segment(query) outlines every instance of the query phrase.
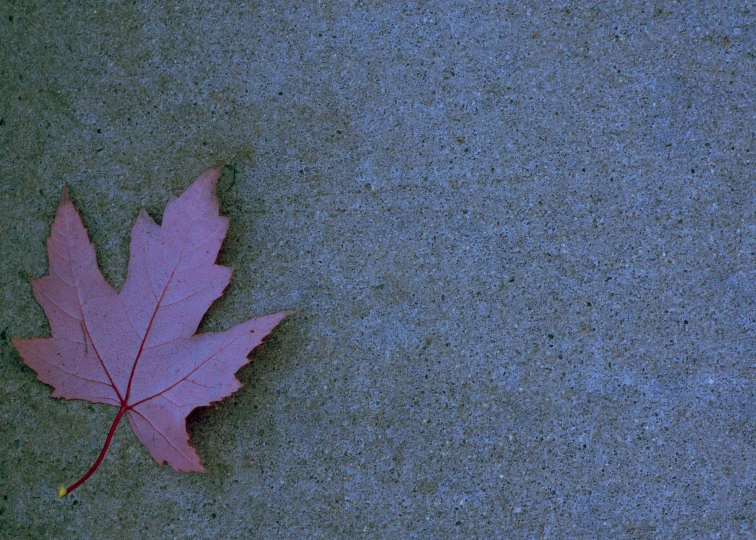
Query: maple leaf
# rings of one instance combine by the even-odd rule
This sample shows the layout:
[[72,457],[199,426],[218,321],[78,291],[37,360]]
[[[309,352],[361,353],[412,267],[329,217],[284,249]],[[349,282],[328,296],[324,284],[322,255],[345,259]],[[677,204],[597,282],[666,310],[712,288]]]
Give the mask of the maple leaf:
[[94,247],[65,189],[47,243],[50,274],[32,282],[34,293],[50,322],[52,338],[12,339],[24,362],[36,372],[39,379],[54,388],[53,397],[109,404],[119,408],[97,461],[83,477],[69,487],[58,489],[61,497],[77,488],[97,469],[107,451],[118,424],[125,415],[138,439],[147,447],[154,460],[162,466],[166,461],[177,471],[205,471],[198,455],[190,444],[185,421],[191,410],[228,397],[242,386],[233,374],[248,361],[249,354],[291,310],[254,318],[221,332],[195,333],[203,316],[214,300],[221,296],[231,277],[232,269],[214,264],[230,220],[219,215],[219,206],[214,192],[223,164],[218,164],[204,172],[181,196],[168,201],[161,226],[157,225],[142,208],[132,230],[127,280],[119,294],[104,278],[97,265]]

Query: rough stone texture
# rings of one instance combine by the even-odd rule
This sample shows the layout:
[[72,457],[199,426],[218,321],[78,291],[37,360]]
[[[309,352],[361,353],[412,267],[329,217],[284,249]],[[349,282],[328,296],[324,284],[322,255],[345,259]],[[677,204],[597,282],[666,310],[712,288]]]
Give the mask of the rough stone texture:
[[[530,3],[437,2],[285,3],[196,2],[68,3],[16,1],[0,8],[0,536],[43,538],[365,537],[740,537],[756,535],[756,318],[756,179],[751,161],[756,153],[756,8],[746,2]],[[236,269],[228,294],[212,308],[203,328],[224,328],[253,314],[300,307],[238,376],[246,386],[231,399],[192,415],[189,431],[210,473],[186,475],[158,467],[124,424],[104,464],[87,484],[65,499],[56,499],[55,487],[79,477],[95,459],[115,412],[111,407],[53,400],[11,346],[8,337],[44,335],[49,330],[28,281],[46,273],[45,241],[63,186],[67,184],[98,249],[105,275],[119,287],[124,281],[130,226],[143,205],[158,219],[166,200],[219,158],[229,163],[220,183],[221,208],[233,221],[220,261]]]

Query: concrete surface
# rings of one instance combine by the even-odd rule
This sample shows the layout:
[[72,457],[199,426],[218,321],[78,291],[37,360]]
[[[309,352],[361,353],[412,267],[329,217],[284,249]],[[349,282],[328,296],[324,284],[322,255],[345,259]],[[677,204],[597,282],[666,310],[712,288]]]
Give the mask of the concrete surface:
[[[488,3],[482,2],[200,2],[66,3],[18,1],[0,5],[0,534],[5,537],[58,538],[492,538],[722,538],[756,536],[756,179],[752,162],[756,153],[756,7],[747,2]],[[44,244],[63,186],[67,184],[98,249],[105,275],[120,288],[124,280],[130,226],[142,205],[159,219],[165,202],[219,158],[229,163],[220,183],[221,210],[233,220],[220,261],[236,269],[231,286],[202,324],[205,329],[225,328],[254,314],[299,307],[239,375],[246,386],[231,399],[192,415],[189,429],[209,474],[178,474],[156,465],[124,424],[104,463],[90,481],[65,500],[56,499],[56,486],[77,479],[94,462],[115,412],[111,407],[56,400],[20,361],[8,338],[44,335],[49,330],[28,281],[47,272]]]

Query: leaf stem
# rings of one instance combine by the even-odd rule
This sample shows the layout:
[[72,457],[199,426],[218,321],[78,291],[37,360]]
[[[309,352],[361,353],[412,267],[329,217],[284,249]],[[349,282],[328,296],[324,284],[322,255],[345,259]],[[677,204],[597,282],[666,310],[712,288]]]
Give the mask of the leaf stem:
[[114,420],[102,449],[97,459],[90,469],[77,481],[67,488],[61,486],[58,491],[58,496],[62,498],[85,482],[95,471],[99,466],[103,460],[111,443],[117,427],[128,408],[125,404],[122,404],[117,415]]

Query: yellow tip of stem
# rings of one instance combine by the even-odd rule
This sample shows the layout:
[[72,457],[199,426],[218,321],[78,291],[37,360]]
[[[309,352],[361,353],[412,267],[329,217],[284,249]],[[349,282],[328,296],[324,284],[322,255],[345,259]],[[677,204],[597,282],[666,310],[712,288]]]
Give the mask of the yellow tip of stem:
[[58,497],[61,498],[65,497],[67,494],[67,490],[64,485],[60,485],[58,489]]

